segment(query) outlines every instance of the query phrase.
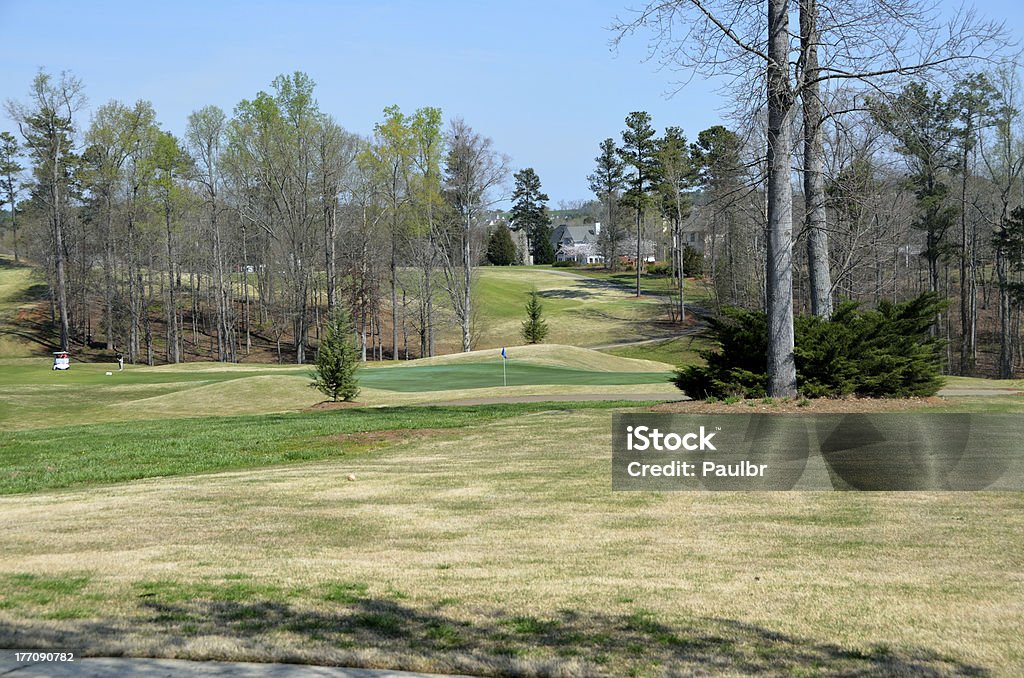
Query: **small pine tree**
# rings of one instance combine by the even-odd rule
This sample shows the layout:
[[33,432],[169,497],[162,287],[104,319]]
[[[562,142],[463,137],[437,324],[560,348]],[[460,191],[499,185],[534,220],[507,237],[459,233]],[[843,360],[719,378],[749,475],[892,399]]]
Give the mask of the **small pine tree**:
[[501,266],[507,266],[515,263],[517,256],[516,248],[509,231],[505,226],[500,225],[495,228],[488,241],[487,250],[487,259],[492,265]]
[[522,335],[525,341],[529,344],[533,344],[542,343],[549,330],[546,323],[542,318],[542,306],[539,299],[538,291],[534,290],[530,293],[530,298],[526,306],[527,316],[527,320],[522,323]]
[[324,337],[317,351],[315,365],[314,380],[309,386],[316,388],[336,402],[340,399],[350,401],[358,395],[359,389],[356,373],[361,360],[349,314],[339,307],[335,307],[327,324]]

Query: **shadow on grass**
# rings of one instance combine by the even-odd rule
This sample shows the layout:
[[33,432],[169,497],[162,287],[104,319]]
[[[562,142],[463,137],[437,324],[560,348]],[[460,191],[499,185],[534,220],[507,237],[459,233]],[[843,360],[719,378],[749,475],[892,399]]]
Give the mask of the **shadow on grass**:
[[590,299],[596,297],[596,293],[581,289],[551,289],[538,292],[539,296],[545,298],[570,299]]
[[[365,665],[366,650],[375,658],[370,663],[391,668],[494,675],[650,675],[711,674],[867,676],[988,676],[991,671],[921,648],[900,651],[880,644],[865,652],[780,633],[767,628],[722,618],[697,618],[682,626],[666,624],[644,610],[622,615],[564,609],[547,618],[508,616],[503,610],[479,610],[470,619],[449,613],[446,600],[424,609],[390,599],[365,597],[360,589],[339,599],[336,594],[324,598],[328,610],[299,607],[285,599],[246,602],[227,600],[160,600],[160,593],[141,594],[136,614],[126,619],[103,621],[80,619],[60,624],[0,621],[0,646],[33,649],[79,648],[87,655],[137,654],[184,658]],[[217,638],[216,651],[201,651],[203,637]],[[128,634],[135,636],[135,642],[121,640]],[[225,650],[224,638],[232,642]]]
[[47,284],[43,283],[35,283],[21,290],[7,301],[20,304],[33,303],[43,301],[49,299],[49,288]]
[[29,268],[29,265],[23,261],[15,262],[12,256],[0,256],[0,269],[12,269]]

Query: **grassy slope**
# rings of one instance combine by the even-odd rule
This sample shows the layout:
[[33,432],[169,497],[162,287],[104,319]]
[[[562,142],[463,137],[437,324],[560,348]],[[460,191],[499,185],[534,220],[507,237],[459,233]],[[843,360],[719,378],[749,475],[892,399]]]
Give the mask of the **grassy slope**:
[[530,291],[535,288],[541,293],[544,315],[550,329],[546,342],[586,347],[665,336],[673,331],[661,321],[663,309],[658,301],[650,299],[636,301],[626,290],[594,280],[579,280],[555,274],[549,271],[518,267],[500,268],[480,268],[477,301],[480,311],[478,349],[521,344],[521,324],[525,317],[525,305]]
[[11,257],[0,256],[0,358],[14,358],[31,356],[46,352],[45,347],[32,340],[35,331],[26,331],[25,323],[17,321],[18,312],[29,308],[39,300],[42,290],[46,288],[32,278],[32,269],[25,266],[15,266]]
[[[613,273],[604,269],[582,267],[578,268],[557,268],[550,266],[536,266],[534,270],[542,270],[563,271],[614,284],[627,291],[635,292],[636,279],[635,271],[620,271]],[[656,276],[645,275],[641,275],[641,292],[645,295],[666,295],[674,292],[672,279],[670,275]],[[685,279],[684,295],[688,302],[700,304],[711,300],[711,289],[703,280],[691,278]]]
[[642,358],[672,365],[704,364],[704,360],[698,352],[712,347],[713,343],[700,336],[691,335],[633,346],[626,346],[603,350],[607,354],[625,358]]
[[1024,527],[1024,504],[1019,493],[614,493],[608,488],[608,412],[594,411],[538,413],[483,422],[450,435],[408,439],[392,447],[320,462],[255,471],[148,480],[111,487],[0,498],[0,645],[11,642],[11,631],[96,653],[325,662],[479,674],[648,676],[690,673],[794,675],[1017,675],[1024,671],[1022,553],[1015,546]]

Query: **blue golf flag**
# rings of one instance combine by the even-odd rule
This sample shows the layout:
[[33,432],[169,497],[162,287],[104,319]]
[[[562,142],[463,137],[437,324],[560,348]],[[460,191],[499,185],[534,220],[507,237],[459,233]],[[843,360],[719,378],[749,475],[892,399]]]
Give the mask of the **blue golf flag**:
[[507,355],[506,352],[505,347],[503,347],[501,353],[501,355],[503,359],[507,359]]

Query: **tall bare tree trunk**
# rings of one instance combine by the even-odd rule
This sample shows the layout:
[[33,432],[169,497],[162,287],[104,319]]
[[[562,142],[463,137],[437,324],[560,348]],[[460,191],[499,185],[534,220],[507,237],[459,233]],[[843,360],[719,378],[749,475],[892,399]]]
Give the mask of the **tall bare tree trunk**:
[[393,347],[392,360],[398,360],[399,333],[398,330],[398,308],[397,285],[397,249],[398,229],[397,218],[393,222],[390,266],[391,288],[392,346]]
[[803,62],[801,95],[804,131],[804,190],[808,264],[809,292],[812,314],[827,318],[832,314],[832,286],[830,270],[823,169],[822,108],[819,78],[818,49],[819,37],[817,25],[817,0],[800,0],[800,28]]
[[110,190],[108,186],[106,200],[105,239],[104,246],[104,329],[106,337],[106,347],[109,352],[115,349],[114,335],[114,247],[112,203],[110,195]]
[[167,324],[167,361],[174,364],[181,362],[179,347],[179,338],[175,292],[173,248],[172,244],[173,236],[170,206],[165,206],[166,246],[166,252],[168,267],[166,320]]
[[642,238],[642,221],[643,209],[638,205],[636,212],[636,235],[637,239],[636,262],[636,285],[635,296],[639,298],[641,295],[641,260]]
[[767,224],[766,297],[769,335],[767,352],[768,394],[773,397],[791,397],[796,395],[796,374],[794,354],[792,243],[792,186],[790,180],[790,166],[793,148],[792,123],[794,104],[788,73],[789,45],[789,0],[768,0],[768,46],[767,87],[768,123],[767,134]]
[[464,293],[463,308],[464,314],[462,318],[462,345],[463,352],[471,352],[471,277],[472,273],[471,264],[470,239],[471,235],[471,211],[467,211],[467,216],[462,245],[462,258],[464,281],[463,295]]

